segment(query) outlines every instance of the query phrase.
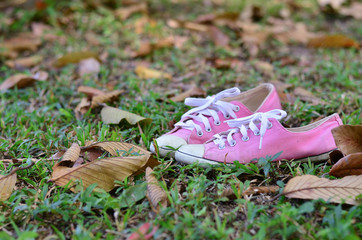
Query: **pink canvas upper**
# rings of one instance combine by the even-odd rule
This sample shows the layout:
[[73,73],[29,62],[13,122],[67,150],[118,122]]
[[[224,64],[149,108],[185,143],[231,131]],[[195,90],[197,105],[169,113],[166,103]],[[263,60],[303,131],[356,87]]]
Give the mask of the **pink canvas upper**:
[[204,145],[205,149],[203,158],[219,162],[233,163],[236,160],[242,163],[248,163],[255,159],[261,158],[267,155],[272,156],[282,151],[282,153],[275,161],[283,159],[299,159],[322,154],[337,148],[336,147],[331,131],[332,129],[343,124],[337,113],[314,123],[304,127],[288,129],[283,127],[277,119],[269,119],[273,126],[269,129],[267,129],[263,138],[262,148],[259,150],[260,136],[255,136],[249,128],[248,131],[249,141],[242,141],[242,134],[238,133],[232,134],[237,143],[235,146],[230,146],[227,142],[224,149],[219,149],[219,146],[211,140]]
[[[203,136],[198,136],[196,129],[191,130],[178,127],[176,127],[166,135],[172,135],[177,136],[184,139],[188,144],[200,144],[204,143],[211,138],[214,134],[219,133],[225,131],[229,129],[229,126],[223,121],[230,120],[225,118],[221,112],[217,112],[220,119],[221,123],[220,125],[215,125],[212,116],[208,117],[210,124],[211,128],[211,132],[203,131]],[[273,87],[271,91],[256,111],[259,112],[266,112],[273,109],[281,109],[281,106],[279,98],[275,88]],[[238,118],[245,117],[250,115],[254,113],[245,105],[238,101],[231,101],[230,103],[237,105],[241,109],[235,113]],[[194,122],[201,126],[202,130],[206,126],[201,122],[194,120]],[[182,122],[186,119],[181,119]]]

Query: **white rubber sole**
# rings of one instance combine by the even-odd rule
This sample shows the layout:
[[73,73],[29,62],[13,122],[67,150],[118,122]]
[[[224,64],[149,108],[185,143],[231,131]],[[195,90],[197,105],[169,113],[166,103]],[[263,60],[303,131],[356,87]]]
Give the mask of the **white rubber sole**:
[[[163,147],[159,147],[159,153],[161,157],[167,157],[165,156],[173,157],[174,159],[175,155],[175,150],[169,148]],[[155,154],[156,154],[156,150],[152,142],[150,146],[150,151]]]
[[[214,165],[219,164],[223,164],[223,162],[213,161],[215,160],[210,160],[198,157],[178,150],[177,152],[176,150],[175,157],[176,161],[177,161],[184,164],[191,164],[196,162],[202,164],[209,164]],[[319,155],[298,159],[292,160],[304,163],[302,162],[307,162],[309,161],[314,162],[318,162],[327,161],[329,158],[329,153],[336,149],[334,149],[330,151]],[[233,163],[226,163],[230,165]],[[280,160],[283,161],[289,161],[287,160]]]

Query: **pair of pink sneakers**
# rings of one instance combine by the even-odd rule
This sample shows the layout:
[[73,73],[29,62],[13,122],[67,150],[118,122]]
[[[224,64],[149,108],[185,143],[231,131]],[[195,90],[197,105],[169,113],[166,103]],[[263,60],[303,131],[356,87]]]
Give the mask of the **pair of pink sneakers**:
[[173,130],[155,140],[157,146],[151,144],[150,148],[153,153],[159,152],[162,157],[167,155],[174,156],[177,161],[188,164],[195,162],[212,164],[221,163],[232,163],[236,161],[243,163],[248,163],[262,157],[271,156],[281,153],[274,161],[285,159],[290,160],[302,160],[321,161],[329,158],[329,152],[337,148],[330,130],[343,124],[337,113],[332,115],[311,124],[302,127],[290,128],[283,127],[279,121],[288,114],[281,109],[280,101],[274,85],[267,83],[242,93],[238,88],[231,88],[204,99],[192,98],[187,98],[184,104],[195,107],[184,114]]

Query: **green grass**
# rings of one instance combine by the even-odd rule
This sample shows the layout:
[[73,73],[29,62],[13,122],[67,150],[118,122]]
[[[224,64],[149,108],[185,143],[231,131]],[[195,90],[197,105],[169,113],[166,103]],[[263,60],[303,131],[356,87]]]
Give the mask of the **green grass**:
[[[233,200],[218,197],[225,185],[236,189],[246,189],[250,184],[275,185],[283,186],[290,178],[300,173],[326,176],[331,166],[327,163],[314,164],[293,162],[279,166],[265,161],[258,164],[227,166],[201,167],[195,164],[183,166],[167,158],[158,160],[164,163],[154,169],[166,192],[170,205],[156,214],[152,213],[150,204],[145,196],[144,175],[127,179],[111,192],[92,192],[93,186],[76,194],[49,181],[55,162],[47,159],[59,150],[70,147],[74,141],[82,145],[87,141],[124,141],[147,147],[153,139],[170,130],[168,123],[173,120],[178,120],[187,109],[183,104],[170,102],[166,96],[175,89],[170,80],[162,79],[141,80],[134,74],[134,67],[141,62],[149,62],[151,67],[171,73],[175,78],[197,70],[197,75],[183,79],[184,84],[195,83],[212,95],[223,89],[237,85],[244,90],[251,88],[262,82],[277,80],[307,89],[325,101],[326,105],[312,105],[297,99],[295,103],[283,105],[289,116],[285,122],[291,126],[305,125],[318,118],[337,112],[346,124],[361,124],[362,87],[361,74],[362,68],[360,52],[353,49],[338,49],[316,50],[300,45],[285,46],[272,41],[261,50],[257,59],[273,63],[274,71],[273,76],[265,76],[253,67],[253,60],[230,50],[217,49],[211,41],[201,34],[181,29],[167,29],[166,19],[180,17],[191,20],[204,13],[242,9],[243,4],[237,5],[232,1],[223,6],[204,6],[200,0],[184,5],[165,1],[150,1],[150,17],[157,21],[157,25],[147,24],[145,33],[138,35],[130,28],[142,15],[136,14],[125,21],[119,21],[108,8],[101,7],[92,10],[83,7],[81,0],[49,7],[45,15],[20,8],[1,14],[14,20],[10,25],[0,20],[1,38],[7,38],[20,32],[29,31],[31,21],[48,21],[57,35],[66,39],[64,44],[57,41],[44,43],[36,53],[47,59],[38,67],[49,72],[49,80],[24,89],[13,89],[0,94],[0,159],[24,159],[20,165],[26,166],[31,158],[42,159],[31,168],[19,172],[16,189],[8,200],[0,203],[0,239],[24,239],[43,238],[52,234],[55,239],[125,239],[140,226],[147,221],[158,227],[154,239],[344,239],[353,240],[362,234],[362,208],[328,203],[322,200],[308,201],[283,198],[272,199],[275,195],[254,196],[249,199],[240,196]],[[77,86],[85,85],[107,90],[107,83],[115,84],[114,88],[127,90],[113,106],[153,119],[153,123],[143,129],[144,137],[140,134],[138,127],[125,128],[103,124],[98,110],[86,113],[82,120],[77,120],[73,111],[83,95],[77,92]],[[85,49],[108,54],[107,61],[102,64],[99,76],[79,78],[75,75],[76,65],[70,65],[58,70],[49,68],[48,62],[70,50],[77,51]],[[338,20],[333,24],[315,11],[305,9],[291,17],[308,23],[309,29],[328,29],[332,32],[338,32],[344,25],[343,32],[361,41],[357,20]],[[143,39],[151,39],[174,34],[190,37],[182,49],[172,48],[157,50],[144,58],[134,59],[128,57],[128,48],[136,49]],[[214,57],[236,57],[245,62],[242,70],[219,70],[202,60]],[[300,52],[310,57],[308,66],[293,65],[281,67],[279,59],[284,56],[300,57]],[[0,69],[0,82],[15,73],[28,71],[15,70],[2,65]],[[100,46],[91,46],[83,39],[86,32],[94,32],[100,42]],[[278,11],[279,5],[266,8],[263,23]],[[0,160],[0,170],[2,174],[8,173],[14,164]],[[241,40],[226,27],[225,32],[230,34],[233,46],[237,49]],[[137,194],[139,201],[128,201],[130,194]],[[58,19],[71,20],[71,24],[62,24]],[[25,51],[21,56],[33,55]]]

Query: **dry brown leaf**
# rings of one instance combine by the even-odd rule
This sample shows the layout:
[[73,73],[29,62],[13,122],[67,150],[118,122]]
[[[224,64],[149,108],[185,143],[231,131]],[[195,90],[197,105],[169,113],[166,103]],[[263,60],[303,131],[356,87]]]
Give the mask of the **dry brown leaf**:
[[238,21],[240,22],[237,22],[237,26],[242,29],[241,37],[244,43],[251,44],[255,44],[259,46],[264,44],[265,42],[271,34],[273,32],[267,27],[261,27],[260,25],[256,24],[242,22]]
[[64,55],[56,60],[53,64],[54,67],[59,68],[71,63],[77,63],[81,61],[82,60],[90,58],[94,58],[100,61],[97,54],[93,52],[87,51],[81,51],[79,52],[71,52]]
[[[253,195],[266,194],[270,194],[278,192],[280,188],[278,187],[280,186],[249,186],[247,189],[242,192],[242,195]],[[220,197],[226,197],[230,199],[234,199],[236,198],[234,190],[230,187],[226,187],[221,194]]]
[[88,98],[82,98],[80,102],[76,107],[74,111],[75,111],[76,115],[77,120],[78,119],[81,119],[81,116],[87,112],[89,110],[91,105],[91,101],[88,100]]
[[120,8],[115,11],[115,15],[121,19],[121,20],[125,20],[131,16],[132,15],[136,13],[147,13],[147,4],[145,3],[138,3],[129,6]]
[[77,90],[78,92],[86,94],[88,97],[99,96],[97,95],[102,95],[107,94],[103,91],[92,87],[86,86],[79,86]]
[[241,70],[244,65],[244,62],[239,59],[235,58],[217,58],[215,59],[208,59],[212,64],[215,68],[220,69],[226,69],[233,68],[239,70]]
[[340,150],[336,149],[329,153],[330,163],[333,165],[337,163],[338,161],[344,157],[344,155]]
[[142,156],[124,157],[114,157],[97,160],[84,164],[74,168],[61,169],[61,173],[59,174],[55,172],[57,169],[54,170],[51,181],[55,182],[58,186],[65,186],[71,181],[81,180],[83,188],[86,188],[92,184],[96,183],[98,188],[104,189],[106,191],[112,190],[115,186],[115,180],[122,181],[127,177],[131,175],[145,165],[150,155],[140,155]]
[[7,175],[0,175],[0,201],[4,201],[7,200],[10,196],[15,186],[17,180],[17,176],[16,172],[13,172]]
[[210,26],[209,29],[209,34],[212,40],[216,46],[223,47],[228,47],[230,39],[229,38],[226,34],[225,34],[218,28],[214,26]]
[[332,129],[332,133],[336,144],[338,148],[342,151],[343,154],[348,155],[354,153],[362,152],[362,126],[360,125],[343,125]]
[[107,106],[106,106],[102,109],[101,113],[102,121],[107,124],[119,124],[122,120],[126,120],[130,125],[134,125],[139,123],[141,125],[147,125],[151,123],[153,119],[147,118],[145,118],[140,116],[120,109]]
[[311,39],[308,43],[308,47],[319,48],[354,48],[359,49],[359,44],[354,40],[346,36],[339,34],[335,34],[337,35],[328,35],[315,38]]
[[346,156],[341,159],[335,164],[333,166],[330,170],[329,174],[336,177],[342,177],[352,175],[362,175],[362,152],[358,152],[360,153],[353,153]]
[[286,44],[291,43],[301,43],[306,44],[312,38],[316,36],[316,34],[309,32],[306,25],[303,23],[297,23],[295,24],[291,22],[287,22],[283,25],[278,25],[273,27],[273,37],[279,41]]
[[78,70],[78,75],[81,76],[85,75],[86,74],[96,74],[100,72],[100,62],[97,60],[93,58],[88,58],[83,60],[82,59],[79,63]]
[[356,19],[361,20],[362,18],[362,3],[360,2],[352,2],[352,4],[348,7],[342,7],[339,12],[341,14],[346,16],[350,16]]
[[91,108],[93,108],[99,106],[100,104],[115,100],[116,99],[125,91],[123,90],[116,90],[102,95],[98,95],[93,97],[91,103]]
[[221,13],[215,14],[214,13],[202,15],[198,17],[197,18],[195,21],[197,23],[213,23],[217,25],[225,25],[229,23],[232,23],[238,20],[240,16],[240,12],[225,12]]
[[10,39],[5,40],[4,42],[0,43],[0,48],[4,48],[9,50],[11,53],[11,51],[15,51],[15,52],[27,50],[31,51],[35,51],[41,43],[41,40],[36,36],[30,33],[22,33],[15,37]]
[[172,77],[170,74],[166,73],[156,70],[152,69],[142,66],[138,66],[135,68],[135,72],[139,78],[143,79],[158,78],[162,78],[171,79]]
[[322,100],[314,96],[314,94],[307,90],[303,88],[299,87],[296,87],[293,92],[295,96],[300,98],[302,101],[309,102],[313,104],[324,104],[326,103]]
[[[113,156],[120,156],[121,153],[129,152],[130,150],[133,152],[137,152],[143,154],[149,155],[152,154],[148,151],[139,146],[128,143],[111,141],[107,141],[103,142],[98,142],[85,147],[81,147],[82,154],[86,152],[90,153],[93,152],[97,155],[100,153],[96,150],[101,150],[101,156],[103,153],[102,151],[106,151],[110,153]],[[100,156],[100,155],[97,157],[91,157],[90,160],[94,160]]]
[[167,207],[168,200],[166,192],[160,187],[158,182],[153,173],[153,171],[150,167],[146,167],[146,171],[147,191],[149,200],[152,205],[153,209],[157,212],[159,212],[160,205],[163,207]]
[[196,97],[196,96],[200,97],[204,97],[206,96],[206,92],[202,89],[198,87],[195,85],[193,85],[190,89],[180,94],[175,96],[170,99],[171,100],[174,102],[180,102],[185,100],[185,98],[192,97]]
[[5,65],[6,65],[12,68],[21,67],[28,67],[26,68],[32,67],[40,63],[43,59],[43,57],[35,55],[35,56],[20,58],[13,60],[11,60],[5,61]]
[[283,191],[283,195],[289,198],[312,199],[317,199],[321,198],[327,201],[328,200],[335,203],[342,203],[343,201],[348,204],[356,205],[360,204],[355,199],[358,195],[362,194],[362,175],[354,176],[347,176],[341,179],[335,180],[331,180],[323,178],[319,178],[315,176],[311,175],[304,175],[292,178],[286,185]]
[[346,0],[317,0],[318,4],[322,7],[326,7],[324,6],[330,5],[332,8],[336,10],[339,9]]
[[161,39],[154,43],[148,41],[141,43],[140,47],[136,52],[132,54],[132,57],[140,57],[145,56],[149,54],[158,49],[160,49],[174,46],[175,42],[175,38],[171,36],[163,39]]
[[30,86],[36,82],[37,81],[43,81],[43,74],[45,73],[41,73],[37,74],[37,73],[32,76],[29,76],[25,74],[16,74],[10,77],[0,84],[0,91],[4,91],[15,87],[20,88],[24,88]]
[[289,84],[276,80],[270,82],[275,86],[275,87],[280,98],[281,102],[286,103],[294,103],[295,99],[295,97],[290,94],[285,92],[285,90],[292,88],[294,86],[291,84]]
[[270,64],[270,63],[263,61],[255,61],[254,65],[256,69],[266,75],[270,75],[269,76],[273,74],[273,65]]
[[201,32],[208,32],[209,27],[206,25],[201,24],[192,22],[182,21],[170,19],[170,20],[167,21],[168,26],[172,28],[184,28],[190,30]]

